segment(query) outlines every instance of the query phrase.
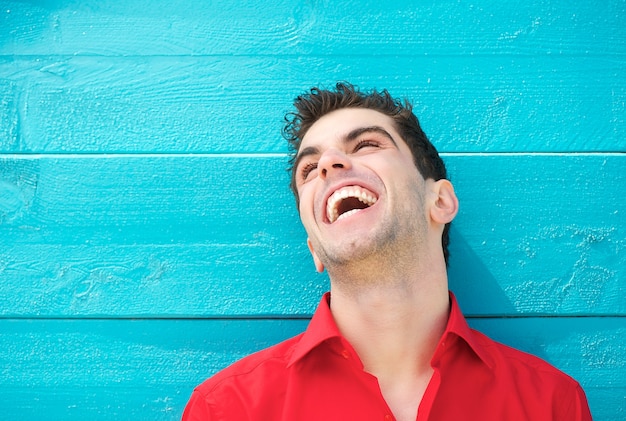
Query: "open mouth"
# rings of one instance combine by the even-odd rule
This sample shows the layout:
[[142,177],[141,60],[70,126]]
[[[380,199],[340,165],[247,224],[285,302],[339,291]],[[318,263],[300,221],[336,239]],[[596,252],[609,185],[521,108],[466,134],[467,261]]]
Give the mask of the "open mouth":
[[333,223],[341,219],[345,218],[371,206],[376,203],[377,197],[371,192],[359,186],[346,186],[336,191],[328,198],[327,205],[327,216],[330,223]]

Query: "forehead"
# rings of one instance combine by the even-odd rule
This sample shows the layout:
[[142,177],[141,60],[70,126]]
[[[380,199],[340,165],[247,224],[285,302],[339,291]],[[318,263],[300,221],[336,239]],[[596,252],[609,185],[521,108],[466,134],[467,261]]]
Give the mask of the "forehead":
[[315,122],[309,129],[303,138],[301,143],[300,148],[339,141],[344,138],[347,134],[358,128],[376,126],[386,129],[394,138],[400,139],[395,129],[394,122],[389,116],[374,110],[357,108],[347,108],[334,111],[325,115]]

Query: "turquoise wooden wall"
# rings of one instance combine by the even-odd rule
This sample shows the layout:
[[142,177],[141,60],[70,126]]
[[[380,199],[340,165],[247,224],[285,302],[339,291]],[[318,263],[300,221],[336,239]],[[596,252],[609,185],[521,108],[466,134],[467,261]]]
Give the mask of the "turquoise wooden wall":
[[287,185],[285,145],[280,135],[281,121],[293,98],[310,86],[347,80],[363,87],[387,88],[395,95],[411,98],[426,131],[445,157],[462,206],[452,231],[451,286],[472,324],[499,340],[541,356],[579,380],[586,390],[595,420],[626,420],[626,1],[539,0],[522,1],[263,1],[47,1],[0,1],[0,408],[5,419],[122,419],[177,420],[194,386],[232,361],[303,330],[328,282],[314,271]]

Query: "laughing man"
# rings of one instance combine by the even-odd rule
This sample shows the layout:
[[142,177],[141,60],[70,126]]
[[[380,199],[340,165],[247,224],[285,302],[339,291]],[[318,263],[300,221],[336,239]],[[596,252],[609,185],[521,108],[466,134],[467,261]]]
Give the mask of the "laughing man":
[[305,333],[252,355],[218,373],[196,388],[185,410],[182,420],[275,420],[296,421],[319,420],[479,420],[483,421],[522,420],[592,420],[584,392],[576,381],[540,359],[498,343],[469,328],[447,283],[448,227],[458,211],[458,201],[439,154],[422,131],[410,104],[392,98],[386,90],[363,92],[348,84],[340,83],[332,90],[314,88],[295,99],[295,112],[288,114],[284,133],[292,149],[291,185],[308,238],[307,242],[317,271],[327,271],[330,281],[330,292],[324,295]]

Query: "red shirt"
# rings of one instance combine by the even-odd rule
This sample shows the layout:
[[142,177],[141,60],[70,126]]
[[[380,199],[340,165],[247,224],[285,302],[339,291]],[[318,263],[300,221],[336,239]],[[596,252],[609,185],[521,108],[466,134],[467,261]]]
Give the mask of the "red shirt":
[[[355,351],[339,332],[329,309],[330,295],[326,293],[305,332],[274,346],[246,357],[208,379],[194,390],[183,415],[183,420],[254,420],[269,421],[394,420],[393,416],[382,395],[376,378],[363,370],[363,366]],[[496,342],[468,327],[452,293],[451,308],[448,324],[431,361],[434,373],[419,406],[417,420],[473,420],[490,421],[533,420],[562,420],[566,421],[591,420],[585,394],[576,381],[540,359]]]

